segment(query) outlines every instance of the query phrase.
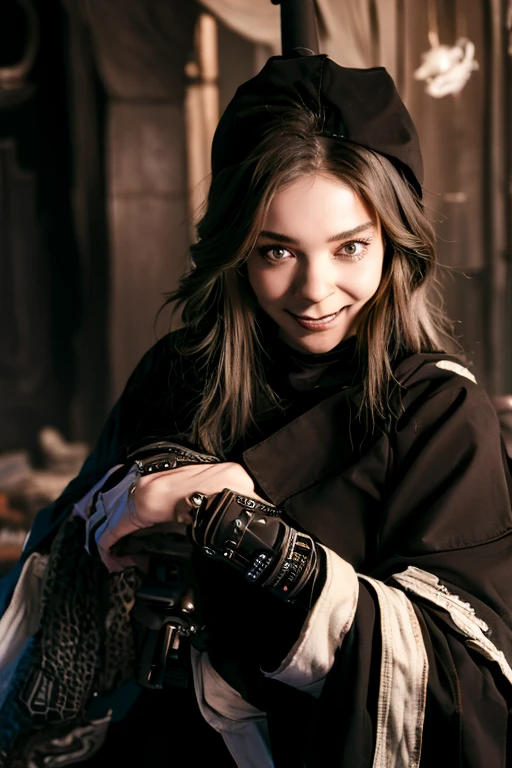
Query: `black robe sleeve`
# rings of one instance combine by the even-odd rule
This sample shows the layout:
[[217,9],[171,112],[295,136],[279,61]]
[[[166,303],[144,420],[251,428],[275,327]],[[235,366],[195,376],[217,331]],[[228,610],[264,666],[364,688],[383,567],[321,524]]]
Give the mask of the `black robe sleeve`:
[[[387,585],[401,587],[392,577],[412,566],[438,578],[441,595],[451,594],[470,604],[476,616],[487,624],[486,636],[504,656],[504,665],[512,663],[512,530],[510,473],[496,414],[484,390],[463,376],[429,364],[412,374],[402,395],[403,411],[390,435],[391,460],[379,534],[376,561],[369,575]],[[427,768],[442,765],[470,768],[503,768],[510,763],[510,709],[512,705],[512,684],[498,664],[469,643],[443,608],[408,591],[422,634],[428,660],[428,678],[421,760],[406,764]],[[317,705],[307,765],[372,766],[378,716],[382,641],[382,617],[373,587],[361,579],[358,607],[352,627],[343,642]]]
[[[170,334],[159,341],[145,354],[130,377],[124,390],[108,417],[94,449],[88,457],[76,478],[71,481],[57,500],[40,511],[36,517],[20,559],[13,568],[0,582],[0,617],[6,610],[26,559],[35,551],[47,551],[56,532],[76,501],[82,498],[92,486],[102,478],[110,468],[125,461],[129,446],[145,436],[148,407],[148,403],[154,403],[157,393],[165,392],[166,402],[172,402],[172,381],[179,383],[179,377],[169,377],[169,372],[175,361],[173,350],[176,334]],[[169,422],[163,426],[166,435],[173,436]]]
[[[484,391],[465,377],[429,363],[408,374],[401,397],[403,409],[389,435],[389,467],[377,538],[367,550],[377,553],[365,574],[383,584],[403,589],[393,577],[412,566],[439,578],[446,590],[468,602],[489,628],[488,636],[510,664],[512,660],[512,554],[511,483],[496,416]],[[275,765],[340,766],[369,768],[373,765],[378,723],[382,649],[382,615],[373,585],[361,578],[356,616],[337,653],[319,698],[313,704],[307,694],[279,698],[276,681],[268,708],[271,736],[275,741]],[[406,768],[438,768],[439,764],[472,768],[505,768],[512,687],[497,664],[469,645],[444,610],[408,591],[428,658],[428,679],[421,763],[408,763]],[[181,386],[183,372],[170,370],[176,361],[166,337],[143,358],[110,416],[97,445],[78,476],[55,503],[39,513],[20,564],[0,583],[0,614],[9,601],[24,560],[33,551],[44,549],[71,508],[112,466],[125,460],[128,448],[142,438],[161,435],[178,439],[179,430],[177,405],[191,407],[194,399],[172,391]],[[194,392],[188,384],[182,392]]]

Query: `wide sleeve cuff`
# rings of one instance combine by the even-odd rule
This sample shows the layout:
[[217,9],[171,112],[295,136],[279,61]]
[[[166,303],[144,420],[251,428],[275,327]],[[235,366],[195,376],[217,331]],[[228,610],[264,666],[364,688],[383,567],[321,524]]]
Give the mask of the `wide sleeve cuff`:
[[326,676],[334,663],[334,657],[353,621],[357,605],[359,586],[357,574],[351,565],[326,547],[322,547],[326,558],[326,580],[322,591],[304,624],[300,636],[280,666],[273,672],[262,671],[266,677],[278,680],[298,689],[304,690],[314,696],[319,696]]
[[37,630],[39,626],[42,590],[49,557],[35,552],[27,558],[8,607],[0,621],[0,704],[2,703],[7,692],[12,675],[29,639]]
[[249,703],[218,674],[211,664],[207,652],[200,653],[191,647],[191,657],[195,691],[199,708],[206,722],[221,734],[229,751],[240,768],[273,768],[274,764],[271,754],[266,714]]

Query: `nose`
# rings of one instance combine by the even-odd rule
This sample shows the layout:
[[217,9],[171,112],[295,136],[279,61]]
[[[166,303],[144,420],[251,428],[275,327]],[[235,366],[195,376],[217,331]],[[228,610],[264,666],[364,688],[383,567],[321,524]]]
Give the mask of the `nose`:
[[294,291],[297,296],[306,301],[312,303],[319,303],[332,294],[335,290],[335,276],[331,265],[328,260],[318,259],[305,261],[301,266],[295,280]]

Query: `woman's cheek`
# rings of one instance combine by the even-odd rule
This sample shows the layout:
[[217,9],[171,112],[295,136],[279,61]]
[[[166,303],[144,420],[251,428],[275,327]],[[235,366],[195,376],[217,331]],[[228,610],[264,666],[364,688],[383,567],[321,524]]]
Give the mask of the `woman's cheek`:
[[283,280],[282,274],[277,274],[278,270],[267,270],[256,274],[251,282],[254,291],[258,299],[261,304],[272,303],[280,300],[287,293],[289,286],[288,280]]
[[357,266],[352,275],[347,280],[346,290],[354,295],[357,299],[367,301],[373,296],[379,287],[382,275],[382,261],[372,260],[368,260],[367,262],[363,261]]

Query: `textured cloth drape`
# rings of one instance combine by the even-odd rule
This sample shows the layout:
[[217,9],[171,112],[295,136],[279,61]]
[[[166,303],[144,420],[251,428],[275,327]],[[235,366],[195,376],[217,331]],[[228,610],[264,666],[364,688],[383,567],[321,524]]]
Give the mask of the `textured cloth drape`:
[[[394,75],[396,50],[395,39],[395,14],[396,0],[316,0],[320,47],[322,52],[326,53],[343,66],[360,67],[383,65]],[[201,5],[234,31],[252,42],[269,46],[274,53],[280,53],[280,9],[268,0],[201,0]]]

